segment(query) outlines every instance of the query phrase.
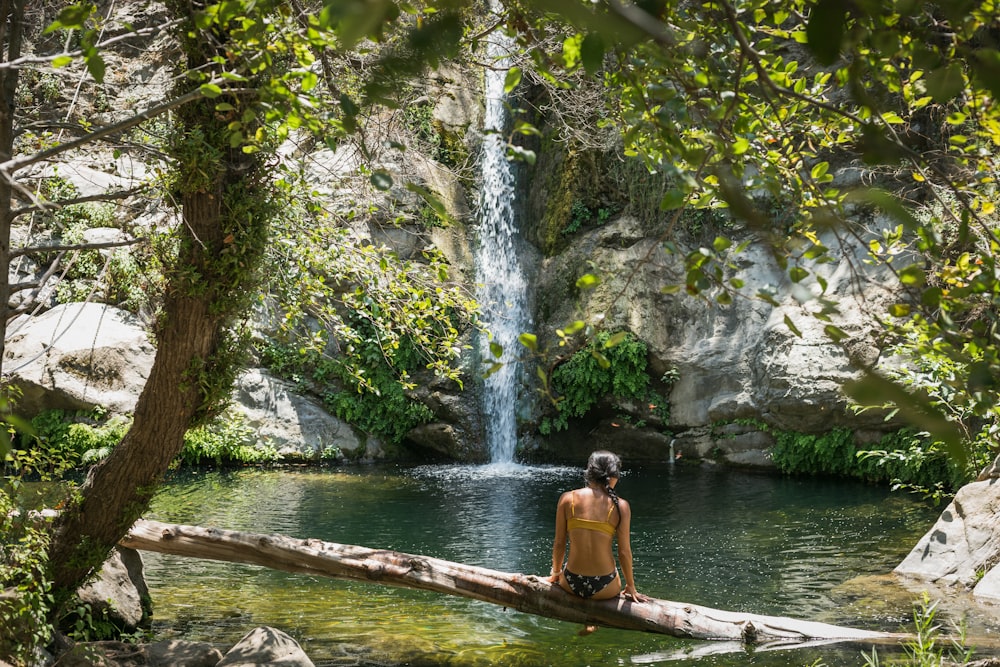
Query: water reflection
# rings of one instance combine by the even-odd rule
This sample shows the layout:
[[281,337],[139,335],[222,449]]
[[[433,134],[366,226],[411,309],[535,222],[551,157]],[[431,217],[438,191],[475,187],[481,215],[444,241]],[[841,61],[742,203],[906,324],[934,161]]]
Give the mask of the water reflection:
[[[843,482],[785,479],[698,466],[667,466],[633,469],[618,486],[633,508],[633,544],[638,588],[652,596],[729,609],[894,630],[910,615],[911,593],[891,600],[885,594],[843,589],[843,584],[859,575],[875,576],[890,571],[937,516],[937,510],[878,488]],[[819,647],[795,652],[794,664],[785,652],[693,656],[709,646],[667,638],[605,629],[588,638],[578,638],[571,624],[512,612],[480,602],[422,592],[286,574],[258,568],[148,554],[147,574],[156,609],[154,629],[161,635],[232,643],[255,624],[275,625],[297,637],[318,664],[543,665],[574,667],[587,664],[675,662],[680,651],[692,665],[808,664],[818,657],[830,664],[859,664],[857,647]],[[555,505],[560,493],[581,484],[581,468],[509,466],[455,466],[220,472],[178,476],[158,495],[149,518],[259,532],[272,532],[428,555],[506,571],[544,573],[549,569]]]

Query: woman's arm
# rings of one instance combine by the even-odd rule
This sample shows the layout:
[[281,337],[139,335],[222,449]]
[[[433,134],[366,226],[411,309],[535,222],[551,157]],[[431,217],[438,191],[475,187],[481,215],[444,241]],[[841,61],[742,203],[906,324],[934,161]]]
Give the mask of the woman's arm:
[[621,519],[617,530],[618,556],[625,582],[624,593],[636,602],[645,602],[649,598],[637,592],[634,580],[632,553],[630,541],[630,527],[631,513],[629,504],[625,500],[619,499],[619,508]]
[[555,534],[552,553],[552,566],[548,580],[551,582],[558,582],[561,571],[566,551],[567,535],[566,512],[566,506],[568,503],[568,496],[565,492],[560,498],[557,504]]

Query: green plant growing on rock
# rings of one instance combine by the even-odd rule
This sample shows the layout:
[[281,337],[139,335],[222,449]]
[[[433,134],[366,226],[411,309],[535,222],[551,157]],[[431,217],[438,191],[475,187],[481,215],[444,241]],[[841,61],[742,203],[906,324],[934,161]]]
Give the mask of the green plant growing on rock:
[[551,384],[556,396],[556,415],[543,418],[538,430],[544,435],[567,429],[570,419],[583,417],[603,399],[620,400],[638,399],[650,400],[651,404],[659,406],[667,404],[663,398],[650,394],[650,379],[647,369],[647,349],[645,344],[631,333],[625,332],[614,333],[598,332],[592,341],[551,372]]

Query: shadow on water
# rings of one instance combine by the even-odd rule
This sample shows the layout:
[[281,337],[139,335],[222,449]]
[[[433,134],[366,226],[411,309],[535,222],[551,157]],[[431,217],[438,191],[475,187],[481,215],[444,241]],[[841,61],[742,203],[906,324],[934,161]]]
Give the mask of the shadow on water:
[[[890,571],[936,518],[938,510],[880,488],[829,480],[798,480],[697,466],[633,467],[617,487],[633,508],[633,542],[638,588],[649,595],[732,610],[787,616],[873,629],[900,630],[909,624],[914,593],[883,584],[879,577]],[[746,651],[712,654],[723,646],[609,629],[581,638],[572,624],[508,611],[485,603],[418,591],[295,575],[254,567],[144,553],[155,610],[154,629],[160,638],[179,637],[231,644],[255,625],[272,625],[292,634],[320,665],[550,665],[555,667],[605,664],[808,665],[819,659],[829,665],[863,665],[858,645],[817,646],[789,651]],[[559,494],[582,483],[580,468],[505,465],[441,466],[203,472],[178,475],[157,497],[148,518],[391,549],[508,571],[545,574],[549,570],[555,507]],[[970,618],[984,632],[996,632],[991,619]]]

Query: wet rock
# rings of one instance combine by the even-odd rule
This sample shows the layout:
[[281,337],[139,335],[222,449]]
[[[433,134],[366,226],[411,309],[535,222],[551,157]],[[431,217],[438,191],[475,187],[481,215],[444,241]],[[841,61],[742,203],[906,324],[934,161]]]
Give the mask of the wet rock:
[[217,667],[263,667],[269,665],[277,665],[283,667],[315,667],[313,663],[294,639],[287,634],[274,628],[263,626],[251,631],[226,653],[221,661],[217,663]]

